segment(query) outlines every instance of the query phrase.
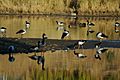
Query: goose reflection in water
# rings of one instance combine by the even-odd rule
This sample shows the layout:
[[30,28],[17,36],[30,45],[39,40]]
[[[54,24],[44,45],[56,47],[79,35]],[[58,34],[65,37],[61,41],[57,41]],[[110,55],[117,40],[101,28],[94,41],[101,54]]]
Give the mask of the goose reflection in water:
[[119,33],[120,27],[120,23],[116,20],[115,19],[114,28],[115,32],[118,33]]
[[33,60],[37,60],[37,64],[39,65],[40,63],[42,66],[42,70],[46,70],[45,69],[44,67],[45,59],[44,55],[38,56],[35,54],[31,56],[28,57]]
[[15,60],[15,56],[14,58],[13,54],[15,50],[15,47],[12,45],[8,47],[9,55],[8,59],[10,63],[11,62],[14,62]]

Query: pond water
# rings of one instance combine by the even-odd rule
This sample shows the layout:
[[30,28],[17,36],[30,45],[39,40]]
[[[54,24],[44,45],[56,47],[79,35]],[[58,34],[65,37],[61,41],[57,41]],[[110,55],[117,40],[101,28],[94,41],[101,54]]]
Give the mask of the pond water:
[[[84,59],[80,59],[75,56],[71,50],[66,52],[66,51],[59,50],[61,51],[52,52],[48,51],[49,52],[45,52],[45,68],[44,72],[41,68],[41,65],[37,65],[37,61],[31,60],[28,56],[35,54],[14,54],[15,60],[14,62],[9,62],[8,59],[8,55],[0,55],[0,79],[7,80],[57,80],[120,80],[120,64],[119,60],[120,54],[120,49],[118,48],[110,48],[110,49],[101,55],[101,60],[95,59],[93,54],[97,53],[95,49],[83,49],[77,50],[77,52],[82,53],[84,53],[87,57]],[[114,29],[115,19],[116,18],[110,17],[103,17],[99,18],[87,17],[80,17],[77,19],[72,18],[74,17],[50,16],[4,16],[0,16],[0,26],[3,26],[7,28],[6,37],[19,38],[20,36],[21,35],[16,35],[16,32],[20,29],[24,29],[25,27],[25,20],[30,21],[31,25],[30,24],[30,28],[28,31],[25,35],[22,36],[25,38],[41,38],[42,33],[46,33],[49,39],[60,39],[62,34],[63,30],[57,30],[58,24],[57,26],[56,21],[64,21],[65,23],[64,27],[70,32],[70,37],[69,37],[65,39],[72,40],[77,40],[81,39],[90,40],[96,40],[96,33],[100,31],[104,33],[109,36],[108,40],[119,40],[120,38],[120,33],[115,33]],[[77,24],[84,22],[85,24],[88,18],[91,22],[95,23],[95,26],[90,28],[96,32],[92,33],[87,34],[88,27],[81,27]],[[70,23],[73,27],[69,28],[67,27]],[[76,20],[77,26],[73,25]],[[41,55],[41,53],[37,53],[37,55]],[[119,18],[117,22],[120,22]]]
[[[101,18],[103,17],[97,18],[88,17],[84,18],[86,17],[81,17],[77,19],[75,19],[71,17],[60,17],[62,16],[57,17],[41,16],[0,16],[0,26],[3,26],[7,28],[6,36],[9,37],[15,37],[15,38],[20,36],[21,35],[16,35],[16,32],[21,29],[25,29],[25,20],[30,21],[31,25],[30,24],[30,28],[24,36],[24,38],[40,38],[43,33],[46,33],[49,39],[60,39],[60,38],[62,34],[63,30],[56,30],[58,26],[59,27],[56,23],[56,21],[61,21],[65,22],[65,23],[64,27],[68,30],[70,31],[70,37],[68,39],[74,40],[75,39],[96,39],[96,33],[98,32],[102,32],[109,36],[108,40],[118,40],[120,36],[119,33],[115,33],[114,29],[115,19],[113,17],[109,17]],[[79,27],[79,23],[87,23],[87,19],[89,19],[89,21],[94,23],[95,25],[95,26],[91,28],[91,29],[95,31],[94,33],[90,34],[87,36],[87,32],[88,28],[86,27]],[[72,25],[72,28],[68,28],[69,23],[70,24]],[[75,27],[75,21],[77,25]],[[119,23],[119,18],[118,21]]]

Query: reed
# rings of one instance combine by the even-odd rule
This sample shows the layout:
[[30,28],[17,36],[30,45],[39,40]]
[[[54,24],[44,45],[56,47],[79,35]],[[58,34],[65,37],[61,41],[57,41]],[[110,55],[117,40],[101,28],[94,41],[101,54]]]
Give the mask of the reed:
[[57,13],[62,14],[67,13],[69,14],[74,8],[77,9],[79,14],[82,15],[109,15],[107,14],[112,15],[119,15],[120,11],[120,1],[118,0],[106,0],[108,1],[104,0],[33,0],[35,1],[31,0],[1,0],[0,3],[1,7],[0,5],[0,13],[2,14],[7,13],[12,14],[16,14],[20,13],[25,14],[38,14],[45,13],[49,14],[54,13],[52,14]]

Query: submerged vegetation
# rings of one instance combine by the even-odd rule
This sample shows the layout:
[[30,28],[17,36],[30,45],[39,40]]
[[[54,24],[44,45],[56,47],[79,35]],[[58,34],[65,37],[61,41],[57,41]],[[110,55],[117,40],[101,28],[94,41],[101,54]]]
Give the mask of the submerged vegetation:
[[61,14],[65,13],[69,13],[68,14],[73,11],[75,10],[73,9],[77,9],[79,15],[89,15],[87,14],[96,15],[119,15],[120,11],[120,0],[0,0],[0,12],[1,14],[5,13],[16,14],[20,13],[25,14],[38,14],[45,13],[49,14],[60,13],[58,14],[63,13]]

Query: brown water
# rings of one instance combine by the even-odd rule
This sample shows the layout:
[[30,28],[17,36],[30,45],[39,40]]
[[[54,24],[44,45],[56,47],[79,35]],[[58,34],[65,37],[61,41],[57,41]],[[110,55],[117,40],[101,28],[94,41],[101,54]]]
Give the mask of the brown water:
[[62,34],[63,30],[56,31],[58,30],[55,29],[59,26],[56,23],[56,21],[62,21],[66,23],[64,26],[66,29],[70,31],[70,37],[67,39],[96,39],[96,36],[95,36],[98,31],[105,33],[107,35],[109,35],[109,40],[118,40],[119,38],[119,33],[115,33],[114,30],[114,25],[115,21],[114,18],[110,17],[102,18],[82,18],[84,17],[78,18],[77,23],[83,22],[86,23],[86,20],[89,19],[90,19],[91,22],[95,23],[95,27],[92,27],[92,30],[96,31],[95,32],[91,34],[90,33],[88,37],[86,34],[87,34],[87,28],[82,28],[78,26],[80,25],[78,25],[74,28],[68,28],[68,26],[69,24],[74,22],[75,20],[73,18],[67,17],[55,17],[43,16],[45,17],[39,16],[21,16],[23,17],[19,16],[0,16],[0,26],[3,26],[7,28],[7,34],[6,32],[7,37],[20,37],[20,35],[17,35],[15,34],[18,30],[26,28],[25,27],[25,21],[27,20],[31,22],[31,26],[30,28],[24,36],[24,38],[37,38],[41,37],[42,33],[46,33],[48,37],[48,38],[53,39],[60,39],[60,38]]
[[[97,60],[94,58],[94,54],[96,53],[95,49],[85,50],[77,50],[77,52],[84,53],[88,57],[84,59],[78,59],[73,53],[73,51],[67,51],[69,52],[61,51],[51,52],[49,51],[45,53],[45,71],[42,71],[41,66],[37,65],[36,61],[30,59],[30,58],[27,57],[34,54],[18,54],[14,55],[15,59],[16,60],[12,63],[11,64],[8,60],[8,55],[0,55],[0,79],[5,78],[9,80],[120,80],[120,64],[119,60],[120,54],[120,49],[113,49],[111,48],[106,52],[101,55],[102,60]],[[43,16],[45,17],[39,16],[25,16],[21,17],[15,16],[0,16],[0,26],[5,26],[7,29],[7,37],[19,37],[19,35],[14,34],[20,29],[26,28],[25,27],[25,23],[23,23],[27,20],[31,22],[31,26],[27,33],[22,37],[29,38],[37,38],[41,37],[42,33],[46,33],[49,39],[60,39],[63,30],[57,31],[56,29],[58,26],[55,21],[57,20],[59,21],[63,21],[67,24],[65,25],[66,29],[70,31],[70,37],[66,39],[72,39],[70,40],[77,39],[96,39],[95,34],[99,31],[103,32],[109,36],[108,40],[119,40],[120,35],[119,34],[114,32],[114,26],[115,20],[112,18],[90,18],[90,19],[94,24],[95,22],[95,27],[91,28],[96,31],[95,32],[86,36],[87,28],[81,28],[78,26],[75,28],[69,28],[67,27],[71,21],[75,21],[71,18],[67,17],[53,17]],[[86,22],[86,18],[80,18],[76,21],[79,22]],[[40,53],[37,54],[40,55]]]

